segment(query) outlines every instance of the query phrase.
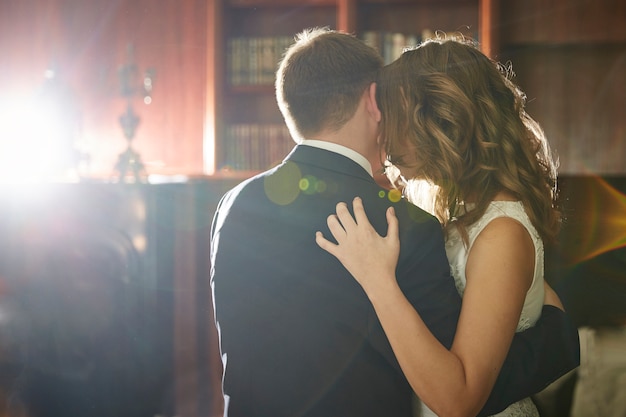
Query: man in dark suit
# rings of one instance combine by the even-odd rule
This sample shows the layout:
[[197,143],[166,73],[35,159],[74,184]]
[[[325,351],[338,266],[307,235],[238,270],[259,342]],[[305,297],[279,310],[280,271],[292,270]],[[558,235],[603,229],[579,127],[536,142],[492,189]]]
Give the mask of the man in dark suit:
[[[379,322],[363,290],[337,260],[317,246],[314,235],[318,229],[329,235],[325,220],[338,203],[360,196],[372,223],[381,235],[386,232],[385,210],[393,203],[400,223],[401,252],[396,273],[402,289],[436,337],[449,348],[453,340],[461,304],[449,271],[441,227],[435,218],[399,198],[399,193],[379,187],[372,174],[381,168],[381,155],[377,137],[380,114],[375,97],[375,78],[383,63],[376,51],[350,35],[320,29],[300,34],[296,43],[287,52],[278,70],[276,87],[278,103],[297,145],[281,165],[246,181],[227,193],[219,204],[212,230],[212,281],[225,365],[224,384],[229,417],[279,416],[411,416],[411,389],[404,377]],[[493,393],[483,413],[492,413],[539,390],[578,364],[577,333],[559,310],[546,306],[538,326],[516,337]]]

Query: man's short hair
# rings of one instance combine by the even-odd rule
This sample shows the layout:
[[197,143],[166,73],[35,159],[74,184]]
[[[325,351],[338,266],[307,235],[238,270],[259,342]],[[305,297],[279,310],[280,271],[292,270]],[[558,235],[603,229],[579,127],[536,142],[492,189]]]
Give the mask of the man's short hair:
[[352,35],[324,28],[313,28],[305,30],[297,35],[294,43],[287,50],[277,72],[276,83],[276,94],[279,107],[294,139],[298,142],[324,130],[337,131],[353,116],[363,93],[376,78],[378,71],[383,67],[383,59],[377,51]]

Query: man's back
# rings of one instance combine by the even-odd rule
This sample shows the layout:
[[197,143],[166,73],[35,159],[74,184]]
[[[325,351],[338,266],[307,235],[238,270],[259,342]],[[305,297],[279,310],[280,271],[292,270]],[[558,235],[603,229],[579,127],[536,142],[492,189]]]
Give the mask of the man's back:
[[[350,201],[356,194],[362,197],[380,232],[385,230],[384,210],[391,204],[386,194],[359,165],[340,155],[301,145],[279,169],[250,181],[234,190],[222,201],[214,224],[212,256],[216,311],[222,334],[222,350],[227,357],[224,385],[226,395],[230,397],[229,416],[409,416],[411,390],[400,370],[366,295],[339,262],[317,247],[314,237],[317,230],[326,230],[326,218],[338,201]],[[446,346],[451,343],[460,304],[452,281],[449,277],[439,226],[433,218],[414,208],[410,210],[415,221],[409,220],[408,206],[399,202],[397,211],[408,232],[404,234],[398,279],[415,302],[423,307],[421,312]]]

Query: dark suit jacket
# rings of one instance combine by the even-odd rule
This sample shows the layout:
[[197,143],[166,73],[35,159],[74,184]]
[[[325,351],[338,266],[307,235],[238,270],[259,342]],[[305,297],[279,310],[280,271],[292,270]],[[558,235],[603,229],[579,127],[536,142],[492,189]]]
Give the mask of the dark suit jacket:
[[[370,220],[380,234],[386,233],[385,209],[393,204],[400,223],[401,252],[397,269],[397,279],[403,291],[436,337],[447,347],[451,346],[461,305],[461,301],[450,276],[441,227],[435,218],[403,200],[395,201],[388,191],[380,188],[362,167],[342,155],[308,146],[298,146],[280,166],[242,183],[223,197],[215,217],[212,232],[212,279],[217,320],[221,329],[222,351],[226,357],[224,388],[230,399],[229,417],[279,416],[411,416],[411,390],[400,369],[393,352],[369,301],[359,285],[336,259],[315,244],[315,231],[320,230],[330,237],[325,220],[339,201],[350,203],[355,196],[361,197]],[[499,392],[493,406],[494,411],[527,394],[505,367],[501,384],[515,387],[515,393]],[[533,363],[521,365],[536,370],[543,344],[524,341],[521,348]]]

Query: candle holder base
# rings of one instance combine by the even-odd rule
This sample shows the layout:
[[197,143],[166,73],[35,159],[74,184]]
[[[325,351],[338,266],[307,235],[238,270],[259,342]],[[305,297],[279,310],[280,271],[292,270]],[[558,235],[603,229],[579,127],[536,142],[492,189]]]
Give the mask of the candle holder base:
[[144,165],[139,154],[131,148],[130,143],[126,150],[119,155],[115,168],[118,174],[119,182],[130,183],[142,183],[146,182],[146,174]]

